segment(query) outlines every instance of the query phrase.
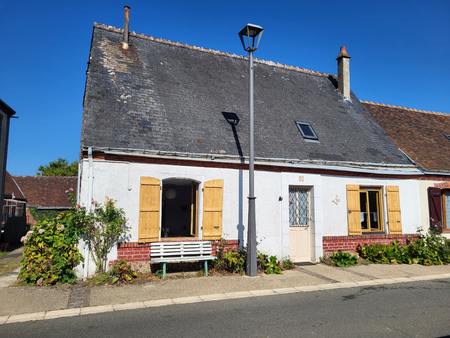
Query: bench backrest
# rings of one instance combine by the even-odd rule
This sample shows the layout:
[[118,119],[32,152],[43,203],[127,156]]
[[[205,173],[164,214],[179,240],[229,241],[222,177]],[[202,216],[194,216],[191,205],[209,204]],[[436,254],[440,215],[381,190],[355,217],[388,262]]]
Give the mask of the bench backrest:
[[211,242],[207,241],[188,241],[184,242],[157,242],[151,243],[150,252],[151,259],[156,258],[183,257],[187,257],[210,256],[212,253],[212,247]]

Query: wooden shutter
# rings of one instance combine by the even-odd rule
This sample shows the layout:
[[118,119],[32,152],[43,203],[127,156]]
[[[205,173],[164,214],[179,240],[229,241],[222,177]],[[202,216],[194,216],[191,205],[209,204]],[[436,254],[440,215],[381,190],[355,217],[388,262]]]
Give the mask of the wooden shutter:
[[348,222],[348,231],[349,235],[362,235],[361,224],[360,198],[360,192],[359,185],[346,185],[347,193],[347,200]]
[[441,227],[443,223],[442,203],[442,194],[441,189],[437,188],[429,187],[428,190],[429,217],[431,227]]
[[160,195],[161,191],[159,179],[150,177],[141,177],[140,182],[140,197],[139,220],[139,242],[147,242],[160,240]]
[[400,205],[399,188],[398,186],[387,186],[386,188],[387,204],[389,231],[390,234],[402,234],[401,215]]
[[203,195],[203,220],[202,229],[203,239],[221,239],[222,235],[223,191],[224,181],[221,179],[217,179],[204,182]]

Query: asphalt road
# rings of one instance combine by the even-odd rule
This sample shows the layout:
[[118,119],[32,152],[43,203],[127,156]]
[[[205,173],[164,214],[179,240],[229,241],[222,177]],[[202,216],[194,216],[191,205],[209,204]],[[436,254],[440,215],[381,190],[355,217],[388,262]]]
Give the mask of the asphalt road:
[[364,336],[381,337],[385,336],[402,337],[438,337],[450,335],[450,280],[436,280],[426,282],[408,283],[374,287],[366,287],[281,295],[181,305],[107,313],[51,320],[4,325],[0,326],[0,337],[122,337],[197,337],[201,336],[218,337],[247,337],[310,336],[345,337]]

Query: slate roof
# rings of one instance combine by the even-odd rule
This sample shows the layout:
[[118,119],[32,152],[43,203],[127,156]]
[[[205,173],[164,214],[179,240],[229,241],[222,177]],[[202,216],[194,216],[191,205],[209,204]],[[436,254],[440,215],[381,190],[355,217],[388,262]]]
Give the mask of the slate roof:
[[[93,32],[85,93],[81,143],[84,150],[88,147],[142,152],[151,150],[177,153],[230,155],[238,156],[238,151],[232,129],[222,116],[222,112],[235,112],[240,118],[237,133],[244,155],[248,155],[248,62],[242,57],[131,33],[129,50],[121,49],[121,29],[95,24]],[[352,102],[344,101],[338,93],[329,75],[296,67],[282,65],[267,61],[258,61],[255,66],[255,146],[256,158],[273,159],[292,159],[304,161],[349,162],[406,165],[412,164],[353,95]],[[300,135],[295,124],[296,120],[311,123],[319,138],[319,142],[306,141]]]
[[7,172],[6,171],[5,178],[5,190],[4,192],[5,198],[13,198],[19,200],[24,200],[26,199],[22,191],[15,180],[13,176],[12,176]]
[[72,208],[66,192],[67,190],[72,189],[74,193],[76,193],[77,187],[77,177],[67,176],[15,176],[14,178],[17,183],[24,194],[28,205],[32,207],[55,209],[63,209]]
[[399,147],[422,168],[427,171],[444,172],[450,173],[450,114],[432,112],[408,108],[404,107],[392,106],[370,102],[365,102],[364,105],[373,115],[380,125]]

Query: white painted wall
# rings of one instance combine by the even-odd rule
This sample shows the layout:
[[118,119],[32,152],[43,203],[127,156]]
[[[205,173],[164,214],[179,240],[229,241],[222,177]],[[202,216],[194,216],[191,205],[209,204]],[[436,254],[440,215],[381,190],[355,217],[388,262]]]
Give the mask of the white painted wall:
[[[428,208],[423,210],[423,187],[420,181],[414,180],[384,179],[332,176],[328,175],[255,171],[257,239],[259,244],[259,250],[282,257],[288,256],[289,211],[289,201],[288,194],[290,185],[311,186],[313,193],[313,216],[314,222],[312,230],[313,238],[312,258],[317,261],[322,255],[322,236],[331,235],[347,235],[346,184],[374,186],[398,185],[400,189],[400,200],[402,216],[403,233],[415,233],[418,226],[422,225],[427,216]],[[248,172],[235,169],[212,168],[134,163],[94,160],[93,165],[94,178],[93,187],[93,199],[102,203],[106,196],[117,201],[117,205],[125,210],[130,228],[130,241],[138,241],[139,189],[140,176],[149,176],[161,179],[177,177],[200,181],[200,191],[205,180],[224,178],[223,235],[224,239],[238,239],[243,235],[246,239],[246,228],[239,235],[238,226],[242,221],[246,224],[247,216]],[[88,206],[88,160],[81,160],[82,170],[80,198],[81,205]],[[202,222],[202,193],[199,193],[199,226]],[[109,255],[109,259],[116,259],[117,252],[113,250]],[[242,190],[242,207],[239,206],[240,186]],[[92,274],[93,268],[91,263],[89,269]]]

